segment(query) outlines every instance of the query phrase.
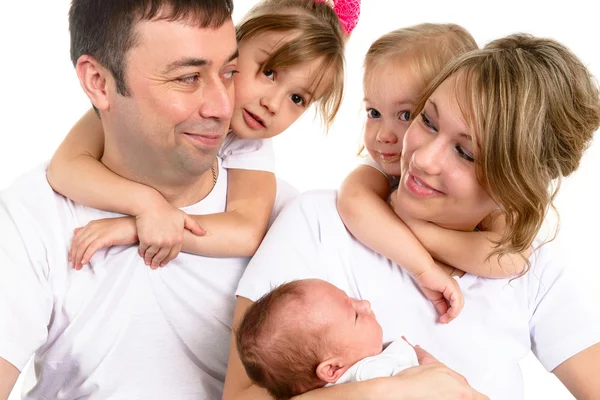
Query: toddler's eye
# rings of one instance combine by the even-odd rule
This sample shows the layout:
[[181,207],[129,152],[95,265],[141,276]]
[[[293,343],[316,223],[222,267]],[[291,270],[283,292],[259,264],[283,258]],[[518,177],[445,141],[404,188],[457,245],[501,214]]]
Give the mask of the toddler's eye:
[[379,111],[373,108],[369,108],[368,110],[367,108],[367,114],[368,118],[377,119],[381,117],[381,115]]
[[400,113],[399,118],[400,120],[405,121],[409,121],[410,119],[410,112],[408,111],[404,111]]
[[273,70],[264,70],[263,72],[266,77],[270,79],[274,79],[275,77],[275,71]]
[[294,104],[299,105],[305,105],[305,100],[301,95],[297,94],[292,94],[290,97],[290,98]]

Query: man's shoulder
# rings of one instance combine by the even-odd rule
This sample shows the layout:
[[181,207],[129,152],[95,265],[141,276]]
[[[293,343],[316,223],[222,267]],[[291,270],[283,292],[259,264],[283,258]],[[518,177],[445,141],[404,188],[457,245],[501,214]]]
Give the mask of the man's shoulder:
[[58,214],[58,206],[61,200],[67,201],[64,197],[53,191],[46,178],[46,174],[47,162],[39,165],[35,168],[25,173],[18,178],[8,187],[0,191],[0,205],[5,218],[8,217],[17,225],[36,222],[36,224],[41,226],[47,224]]
[[47,162],[39,165],[33,169],[23,174],[19,177],[8,187],[0,190],[0,202],[7,204],[11,204],[18,201],[21,205],[39,205],[43,199],[53,195],[54,193],[46,179],[46,174]]

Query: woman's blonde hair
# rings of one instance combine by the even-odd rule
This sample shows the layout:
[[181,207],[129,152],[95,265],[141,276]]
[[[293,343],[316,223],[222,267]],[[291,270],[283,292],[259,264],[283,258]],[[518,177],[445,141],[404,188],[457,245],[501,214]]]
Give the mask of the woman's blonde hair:
[[319,103],[319,112],[325,126],[329,126],[333,121],[340,107],[343,95],[344,77],[344,52],[345,38],[338,17],[331,7],[324,2],[319,2],[312,0],[263,0],[251,9],[237,27],[237,40],[240,45],[252,37],[269,32],[293,32],[295,36],[294,40],[288,41],[275,50],[262,65],[262,70],[290,67],[311,60],[319,58],[323,60],[318,74],[311,88],[314,94],[319,87],[319,97],[310,99]]
[[[364,64],[363,86],[366,88],[378,67],[391,64],[401,64],[410,68],[415,79],[419,79],[423,91],[434,78],[456,56],[478,48],[474,39],[467,30],[457,24],[442,24],[424,23],[413,26],[398,29],[383,35],[371,45],[365,57]],[[363,154],[365,148],[362,144],[358,151],[359,155]]]
[[506,229],[495,250],[490,256],[523,252],[531,246],[541,226],[549,208],[554,209],[553,201],[560,185],[560,179],[569,175],[578,168],[583,152],[590,144],[593,134],[600,125],[600,94],[598,83],[579,59],[567,48],[554,40],[539,38],[524,34],[515,34],[491,42],[483,49],[471,52],[457,58],[430,84],[420,99],[415,115],[421,112],[427,100],[441,83],[452,76],[456,77],[455,94],[462,113],[476,140],[475,160],[478,179],[499,206],[506,221]]

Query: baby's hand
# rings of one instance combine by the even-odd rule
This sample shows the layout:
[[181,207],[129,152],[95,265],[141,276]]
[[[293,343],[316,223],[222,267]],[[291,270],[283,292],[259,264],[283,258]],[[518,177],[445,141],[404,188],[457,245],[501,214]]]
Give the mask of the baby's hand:
[[83,265],[87,264],[95,253],[102,248],[118,245],[124,245],[136,243],[137,239],[135,221],[133,217],[121,217],[119,218],[110,218],[91,221],[83,227],[75,229],[69,254],[69,260],[72,264],[74,269],[78,270],[82,269]]
[[144,258],[146,264],[153,269],[164,266],[178,255],[181,250],[183,242],[183,232],[185,228],[197,236],[202,236],[207,233],[200,227],[198,223],[184,212],[172,206],[168,202],[164,201],[154,206],[146,212],[136,216],[136,223],[139,241],[139,255]]
[[457,282],[449,275],[436,265],[435,268],[430,268],[415,277],[424,294],[433,304],[435,308],[440,314],[440,323],[448,323],[458,316],[464,305],[464,299]]

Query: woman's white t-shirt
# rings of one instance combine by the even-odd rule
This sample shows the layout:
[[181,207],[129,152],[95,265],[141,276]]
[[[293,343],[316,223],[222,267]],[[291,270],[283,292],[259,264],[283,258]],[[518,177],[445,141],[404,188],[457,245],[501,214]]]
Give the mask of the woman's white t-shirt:
[[519,363],[531,349],[547,370],[551,371],[568,358],[600,341],[600,314],[596,303],[589,300],[578,279],[570,273],[567,253],[561,252],[555,242],[544,245],[530,256],[531,269],[525,276],[515,279],[489,279],[467,274],[457,279],[465,299],[464,309],[454,322],[444,325],[438,322],[439,317],[430,302],[422,294],[411,276],[389,260],[370,250],[355,239],[345,228],[336,210],[336,191],[319,191],[301,195],[283,210],[269,231],[258,251],[249,264],[239,284],[236,294],[255,301],[276,286],[292,280],[314,278],[326,280],[342,289],[351,297],[368,300],[384,331],[384,344],[404,335],[411,344],[418,344],[451,368],[464,375],[473,387],[495,400],[518,400],[524,397],[523,381]]

